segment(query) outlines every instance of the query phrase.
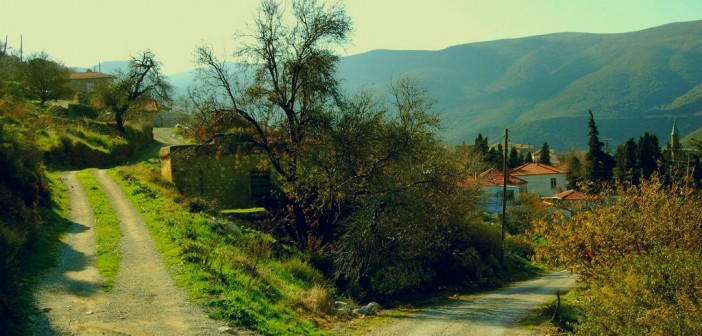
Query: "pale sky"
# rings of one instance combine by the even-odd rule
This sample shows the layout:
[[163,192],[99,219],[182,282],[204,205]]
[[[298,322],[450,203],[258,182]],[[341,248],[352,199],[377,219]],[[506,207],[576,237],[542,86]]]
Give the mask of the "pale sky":
[[[165,73],[181,72],[192,68],[192,52],[197,45],[205,43],[213,46],[216,51],[231,53],[236,47],[233,34],[251,20],[259,0],[124,0],[114,1],[92,0],[3,0],[0,17],[0,39],[7,37],[10,48],[19,49],[21,35],[23,35],[25,55],[42,50],[68,66],[85,67],[112,60],[125,60],[142,50],[151,49],[163,64]],[[702,0],[416,0],[346,0],[346,9],[354,24],[353,40],[341,54],[352,55],[376,49],[413,50],[439,50],[457,44],[562,32],[619,33],[639,30],[673,22],[702,20]]]

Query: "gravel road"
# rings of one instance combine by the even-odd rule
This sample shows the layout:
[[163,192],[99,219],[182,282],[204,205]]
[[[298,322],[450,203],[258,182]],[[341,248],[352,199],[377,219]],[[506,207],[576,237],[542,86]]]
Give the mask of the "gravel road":
[[94,221],[92,211],[74,172],[63,174],[62,177],[68,187],[71,201],[71,219],[74,223],[61,248],[58,266],[47,274],[42,287],[37,296],[37,303],[44,313],[36,317],[36,334],[41,335],[59,334],[64,335],[219,335],[223,323],[209,319],[201,308],[187,301],[183,291],[175,287],[156,250],[142,219],[120,189],[102,169],[93,173],[105,190],[113,208],[118,215],[121,223],[122,237],[120,244],[122,259],[114,287],[109,294],[100,290],[100,277],[94,267],[95,249],[93,227]]
[[515,283],[509,286],[489,293],[472,295],[461,299],[455,303],[437,308],[420,312],[387,325],[382,326],[377,329],[368,331],[368,335],[378,335],[403,336],[407,335],[424,336],[476,335],[485,336],[510,335],[532,335],[534,332],[515,325],[517,321],[546,301],[555,298],[555,291],[568,289],[575,285],[576,276],[567,271],[560,271],[543,276],[533,280]]

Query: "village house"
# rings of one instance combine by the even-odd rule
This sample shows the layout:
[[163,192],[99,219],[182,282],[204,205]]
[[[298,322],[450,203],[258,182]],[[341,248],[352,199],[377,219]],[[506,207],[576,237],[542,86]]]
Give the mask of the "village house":
[[69,87],[75,92],[79,94],[84,93],[89,93],[94,91],[99,85],[111,83],[115,78],[114,76],[100,72],[93,71],[89,69],[84,72],[71,72],[69,75]]
[[270,171],[266,168],[262,168],[263,155],[258,153],[251,143],[228,139],[224,136],[214,143],[205,145],[180,145],[161,148],[159,155],[162,176],[167,180],[173,183],[180,192],[189,196],[198,196],[211,201],[216,201],[219,207],[232,209],[256,207],[269,195],[271,180]]
[[569,190],[560,192],[551,197],[542,197],[542,200],[554,211],[559,211],[563,213],[566,218],[570,218],[574,212],[581,208],[590,204],[591,197],[581,192],[574,190]]
[[512,175],[527,182],[527,192],[536,194],[542,196],[552,196],[559,191],[567,190],[566,181],[567,172],[559,169],[552,166],[538,163],[527,163],[512,169],[511,174]]
[[[465,178],[460,184],[467,187],[480,186],[482,191],[481,204],[487,213],[494,214],[502,212],[503,189],[503,184],[504,176],[502,172],[491,169],[478,175],[472,175]],[[519,194],[526,191],[527,182],[512,175],[508,175],[506,197],[507,195],[507,204],[511,204],[519,200]]]

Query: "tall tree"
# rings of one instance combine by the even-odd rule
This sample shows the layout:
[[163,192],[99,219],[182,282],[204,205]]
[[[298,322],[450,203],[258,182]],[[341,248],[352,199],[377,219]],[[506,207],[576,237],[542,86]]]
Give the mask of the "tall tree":
[[155,56],[150,50],[142,52],[138,57],[132,57],[127,72],[118,72],[116,81],[99,90],[103,104],[113,112],[117,130],[124,134],[126,130],[124,124],[127,115],[139,108],[143,108],[145,104],[150,102],[161,103],[169,102],[172,92],[172,87],[165,76],[161,72],[161,66],[160,62],[156,61]]
[[603,149],[604,145],[599,139],[599,132],[594,119],[592,111],[590,109],[588,123],[589,132],[588,151],[585,160],[585,177],[594,182],[606,182],[612,179],[614,160],[609,154],[605,153]]
[[634,138],[630,138],[627,142],[619,146],[618,147],[615,154],[616,172],[616,178],[621,181],[627,180],[630,173],[632,178],[631,183],[638,184],[638,173],[636,169],[637,151],[637,147]]
[[314,0],[290,1],[286,6],[275,0],[263,0],[260,5],[252,26],[241,35],[240,48],[235,53],[237,64],[244,69],[235,75],[227,68],[227,64],[215,56],[211,48],[203,46],[196,49],[196,60],[204,68],[200,74],[203,84],[212,94],[210,108],[236,114],[246,122],[251,140],[268,158],[273,168],[283,180],[283,189],[289,200],[293,219],[290,231],[301,245],[307,245],[310,223],[308,188],[300,176],[305,172],[301,165],[305,147],[312,142],[319,141],[321,128],[330,122],[329,112],[340,99],[336,69],[339,59],[333,49],[348,42],[352,28],[351,20],[341,3],[318,2]]
[[516,147],[513,146],[510,150],[509,156],[508,163],[509,168],[513,168],[518,166],[522,164],[522,159],[517,150]]
[[641,176],[647,179],[659,168],[659,161],[663,159],[660,149],[658,138],[656,135],[645,132],[639,139],[637,147],[637,158],[638,164],[641,170]]
[[483,137],[481,133],[479,133],[474,142],[474,144],[473,149],[475,153],[478,153],[486,157],[488,155],[489,149],[488,141],[488,137]]
[[547,142],[545,142],[542,147],[541,150],[539,159],[539,163],[547,165],[551,165],[550,147],[549,146]]
[[39,99],[42,106],[48,100],[66,97],[70,95],[70,90],[67,85],[69,77],[69,73],[68,69],[58,62],[51,60],[49,56],[44,52],[31,55],[21,68],[22,77],[28,96]]

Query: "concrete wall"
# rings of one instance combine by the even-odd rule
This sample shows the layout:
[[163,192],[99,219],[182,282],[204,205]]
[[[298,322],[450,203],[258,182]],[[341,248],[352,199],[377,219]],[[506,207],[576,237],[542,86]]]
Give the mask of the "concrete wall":
[[[254,152],[251,146],[246,144],[228,145],[214,145],[192,145],[164,147],[159,152],[162,176],[175,184],[178,190],[185,195],[192,196],[197,196],[216,201],[221,208],[246,208],[256,206],[256,201],[252,199],[251,180],[251,174],[262,171],[263,156]],[[267,172],[269,168],[265,165],[263,171]]]
[[[567,190],[566,183],[566,174],[546,174],[544,175],[531,175],[517,176],[521,179],[527,181],[527,192],[537,194],[541,196],[551,196],[556,194],[559,187],[563,191]],[[556,184],[555,188],[551,188],[551,179],[556,178]]]

